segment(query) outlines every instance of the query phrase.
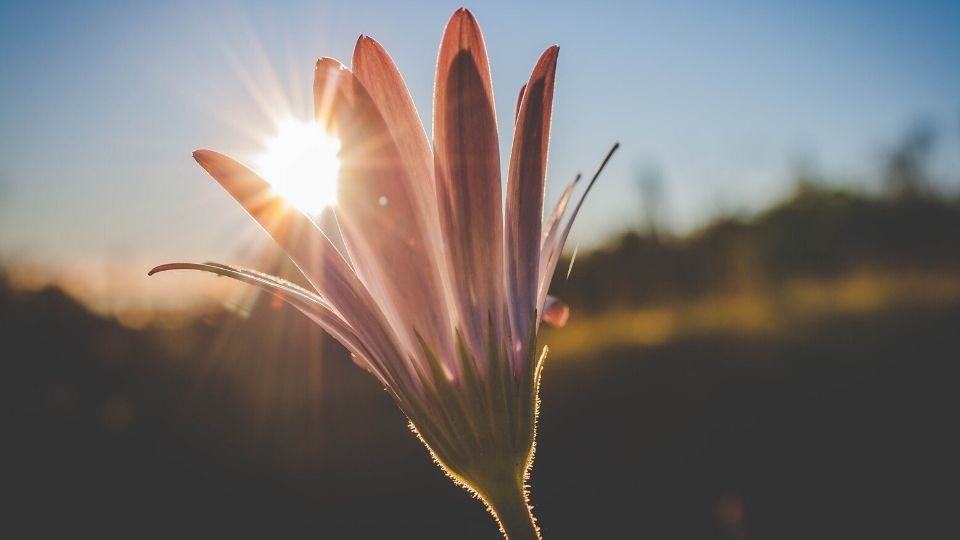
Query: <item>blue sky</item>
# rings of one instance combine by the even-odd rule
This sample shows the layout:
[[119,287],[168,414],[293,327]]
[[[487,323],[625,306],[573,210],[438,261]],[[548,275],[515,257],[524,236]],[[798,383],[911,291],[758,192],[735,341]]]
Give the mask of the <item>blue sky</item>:
[[[916,121],[930,118],[944,135],[934,163],[946,189],[960,188],[960,2],[548,2],[486,1],[468,5],[483,26],[491,58],[505,153],[509,144],[513,102],[541,50],[553,43],[562,45],[550,164],[550,200],[576,171],[590,172],[614,140],[623,146],[589,202],[575,231],[575,241],[590,245],[640,221],[636,171],[654,165],[664,172],[664,219],[679,230],[689,229],[720,212],[758,208],[789,191],[791,169],[799,159],[813,160],[825,175],[852,183],[863,182],[878,170],[880,157]],[[2,4],[0,16],[0,257],[61,261],[104,258],[119,260],[217,259],[242,263],[243,243],[258,234],[255,226],[189,158],[194,148],[209,147],[243,159],[255,154],[273,127],[277,107],[289,101],[291,114],[307,119],[313,62],[321,55],[348,60],[358,34],[370,34],[386,46],[402,70],[429,130],[433,70],[441,31],[458,2],[293,1],[284,2],[99,2]]]

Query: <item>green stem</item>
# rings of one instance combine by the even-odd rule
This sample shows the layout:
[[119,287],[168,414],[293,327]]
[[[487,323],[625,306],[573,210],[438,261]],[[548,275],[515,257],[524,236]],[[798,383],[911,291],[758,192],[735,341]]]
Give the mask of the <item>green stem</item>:
[[506,540],[538,540],[542,539],[535,524],[535,520],[526,499],[526,495],[521,482],[514,480],[503,484],[492,490],[488,490],[485,495],[485,499],[502,527]]

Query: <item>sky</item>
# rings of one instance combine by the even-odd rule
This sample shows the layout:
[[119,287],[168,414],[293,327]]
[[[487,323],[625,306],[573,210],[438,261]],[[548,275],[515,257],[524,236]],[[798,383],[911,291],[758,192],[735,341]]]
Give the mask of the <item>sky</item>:
[[[876,176],[882,154],[919,121],[930,121],[943,134],[933,165],[944,190],[960,189],[960,2],[763,1],[705,2],[528,2],[495,0],[468,4],[483,28],[491,60],[501,132],[502,155],[508,155],[515,96],[542,50],[557,42],[561,47],[549,167],[548,202],[577,171],[591,172],[615,140],[623,145],[583,210],[571,243],[593,246],[640,222],[639,172],[659,169],[663,181],[662,220],[677,231],[689,231],[718,213],[756,210],[788,193],[797,162],[813,163],[825,176],[854,184]],[[321,1],[294,0],[263,2],[4,2],[0,13],[0,260],[35,260],[51,266],[112,261],[144,266],[173,259],[215,259],[247,265],[245,245],[263,234],[190,158],[193,149],[212,148],[245,160],[257,154],[281,117],[310,118],[312,65],[322,55],[349,61],[358,34],[372,35],[388,49],[404,75],[429,133],[435,61],[442,28],[460,2]]]

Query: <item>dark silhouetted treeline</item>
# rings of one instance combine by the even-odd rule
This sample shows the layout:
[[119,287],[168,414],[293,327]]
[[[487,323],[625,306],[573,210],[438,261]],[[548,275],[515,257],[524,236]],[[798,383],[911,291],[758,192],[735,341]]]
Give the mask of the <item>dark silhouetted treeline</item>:
[[607,247],[576,258],[569,281],[565,279],[568,261],[559,264],[553,290],[575,307],[592,311],[693,298],[711,293],[763,288],[792,278],[828,277],[863,269],[899,271],[942,269],[960,269],[960,200],[932,195],[871,195],[802,182],[790,198],[759,214],[748,218],[722,218],[684,237],[629,231]]

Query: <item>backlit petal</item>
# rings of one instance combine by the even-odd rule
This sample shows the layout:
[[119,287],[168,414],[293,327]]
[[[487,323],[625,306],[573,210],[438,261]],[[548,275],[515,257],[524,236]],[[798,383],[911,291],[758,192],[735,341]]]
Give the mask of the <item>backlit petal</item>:
[[608,152],[591,179],[578,201],[571,214],[567,219],[560,227],[556,239],[552,242],[551,251],[546,264],[540,269],[541,279],[540,289],[542,294],[541,298],[546,298],[546,292],[548,288],[561,252],[563,248],[584,201],[601,173],[612,156],[619,147],[619,143],[615,143]]
[[519,116],[520,108],[526,88],[526,83],[521,86],[521,87],[518,93],[517,99],[515,107],[515,123]]
[[466,9],[460,9],[450,18],[441,43],[435,82],[433,132],[438,203],[442,230],[457,313],[465,338],[474,351],[485,350],[485,331],[491,316],[497,331],[503,328],[503,316],[499,299],[503,298],[503,256],[499,145],[490,71],[484,41],[476,20]]
[[353,74],[361,82],[380,112],[396,144],[401,158],[417,190],[418,199],[423,215],[430,218],[428,225],[439,233],[439,225],[436,215],[436,198],[433,174],[433,153],[412,99],[400,73],[384,48],[371,37],[361,36],[356,45],[353,58]]
[[309,317],[350,351],[360,365],[382,378],[381,374],[372,361],[372,355],[347,322],[334,312],[323,298],[280,278],[248,270],[215,263],[171,263],[158,266],[150,271],[148,275],[173,270],[196,270],[208,272],[221,276],[229,277],[258,287],[281,299]]
[[274,239],[284,249],[311,284],[345,320],[349,322],[371,347],[375,347],[387,358],[401,356],[394,334],[366,289],[337,250],[313,222],[299,210],[289,205],[270,188],[269,184],[247,167],[224,155],[208,150],[198,150],[193,154],[196,160]]
[[554,45],[544,52],[537,63],[523,93],[517,119],[509,169],[506,223],[507,280],[509,288],[512,328],[516,347],[520,346],[530,330],[531,316],[537,301],[544,187],[545,183],[556,65],[559,48]]
[[[378,108],[362,84],[344,66],[331,59],[321,59],[317,65],[315,84],[316,114],[341,140],[341,179],[338,186],[338,217],[345,244],[358,275],[380,305],[391,326],[396,329],[406,352],[402,361],[421,356],[416,339],[417,332],[442,358],[452,358],[452,333],[438,266],[428,230],[427,219],[420,207],[419,189],[404,163],[397,146]],[[422,366],[410,365],[422,375]]]
[[542,306],[553,274],[547,275],[545,271],[548,267],[552,269],[556,266],[556,260],[560,255],[561,247],[559,243],[562,219],[574,189],[582,176],[578,173],[574,179],[569,182],[555,206],[553,211],[544,224],[543,238],[541,244],[540,265],[538,283],[538,306]]

